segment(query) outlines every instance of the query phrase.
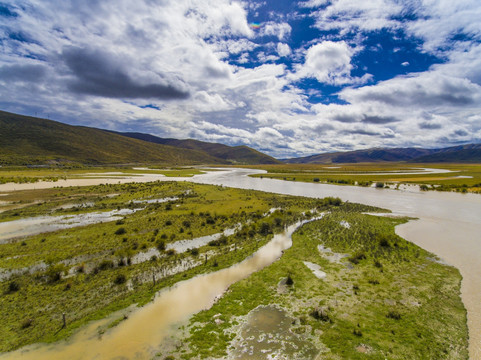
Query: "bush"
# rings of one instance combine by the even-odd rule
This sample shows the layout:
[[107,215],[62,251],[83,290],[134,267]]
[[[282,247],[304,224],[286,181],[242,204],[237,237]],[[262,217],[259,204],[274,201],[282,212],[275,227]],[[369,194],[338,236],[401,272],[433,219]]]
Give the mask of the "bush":
[[385,184],[382,182],[376,182],[375,187],[378,188],[384,188]]
[[126,233],[126,229],[123,227],[118,228],[115,232],[115,235],[121,235]]
[[332,322],[332,321],[329,316],[327,310],[324,308],[315,308],[310,314],[311,316],[317,320],[319,320],[325,322]]
[[162,239],[161,241],[158,241],[157,244],[157,249],[162,252],[163,251],[165,250],[166,246],[165,247],[165,243]]
[[366,254],[365,256],[364,252],[358,252],[352,256],[348,258],[349,261],[354,264],[358,264],[361,260],[366,259]]
[[21,325],[21,329],[25,329],[29,327],[33,324],[33,319],[29,318],[22,321]]
[[258,233],[264,236],[265,236],[272,233],[271,227],[270,224],[264,222],[262,223],[261,224]]
[[127,280],[125,275],[123,274],[118,274],[114,280],[114,284],[119,285],[120,285],[126,282],[126,280]]
[[46,270],[45,274],[47,277],[47,281],[51,283],[53,283],[59,281],[64,273],[67,271],[66,266],[62,263],[58,263],[60,264],[52,265]]
[[314,182],[320,182],[320,179],[316,177],[316,178],[313,179]]
[[114,265],[113,261],[105,259],[106,260],[102,260],[102,262],[98,265],[98,269],[101,270],[106,270],[114,267]]
[[353,330],[353,335],[360,337],[364,336],[363,335],[361,331],[362,330],[356,329]]
[[20,289],[20,285],[15,281],[13,281],[9,283],[8,288],[8,292],[12,293],[18,291]]
[[396,320],[400,320],[401,318],[401,314],[394,310],[392,310],[385,316],[388,318]]
[[290,274],[287,277],[286,281],[286,285],[290,286],[294,285],[292,284],[294,283],[292,278]]

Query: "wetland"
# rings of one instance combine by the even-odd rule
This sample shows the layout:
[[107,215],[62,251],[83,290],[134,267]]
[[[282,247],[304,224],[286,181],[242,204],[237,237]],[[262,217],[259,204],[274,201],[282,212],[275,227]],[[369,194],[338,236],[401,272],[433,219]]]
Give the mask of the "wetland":
[[[259,348],[264,357],[292,355],[291,343],[300,349],[296,356],[311,358],[320,354],[326,358],[357,358],[366,353],[375,358],[407,358],[434,358],[422,354],[423,344],[432,343],[432,357],[467,358],[466,310],[460,299],[461,276],[456,268],[433,260],[438,258],[395,234],[394,227],[409,227],[406,216],[426,218],[427,209],[432,209],[429,219],[442,219],[444,215],[436,206],[436,200],[458,204],[458,197],[435,198],[439,194],[332,186],[321,184],[304,184],[247,177],[256,170],[219,170],[214,173],[193,176],[190,182],[158,182],[146,184],[117,184],[15,191],[1,198],[11,202],[23,202],[21,207],[0,213],[0,220],[5,223],[36,216],[68,216],[97,211],[104,212],[145,207],[115,220],[18,238],[1,245],[0,268],[19,271],[3,282],[2,300],[11,306],[1,315],[8,340],[2,342],[2,351],[9,351],[34,342],[51,342],[66,338],[73,344],[79,336],[104,339],[130,323],[131,319],[182,284],[230,268],[253,254],[287,226],[323,213],[328,215],[303,226],[292,235],[293,246],[271,265],[215,293],[206,304],[168,321],[168,331],[151,343],[140,357],[208,358],[217,357],[244,358],[253,349],[249,339],[256,338],[259,319],[277,318],[272,331],[282,335],[278,339],[266,329],[262,342],[270,339],[278,345]],[[449,218],[454,224],[461,217],[476,230],[479,225],[474,211],[480,205],[476,198],[464,198],[468,208]],[[379,207],[392,210],[403,218],[374,217],[363,212],[383,211]],[[476,303],[468,304],[464,288],[463,297],[472,334],[478,322],[469,315]],[[31,349],[4,354],[6,358],[16,358],[17,354],[42,354],[35,344]],[[67,325],[62,327],[62,313],[67,314]],[[42,269],[29,271],[40,263],[46,264]],[[88,207],[61,205],[90,203]],[[458,266],[448,257],[441,256],[447,263]],[[416,243],[415,235],[408,233],[408,240]],[[165,203],[148,200],[173,198]],[[332,339],[344,339],[342,347]],[[442,315],[434,309],[444,305]],[[209,235],[208,241],[194,242]],[[473,339],[471,335],[470,350],[473,355]],[[449,249],[449,240],[440,245]],[[464,276],[463,287],[471,278]],[[34,300],[41,299],[29,312]],[[366,203],[371,206],[357,205],[350,202]],[[433,253],[439,255],[435,241]],[[132,261],[145,253],[141,261]],[[288,256],[292,252],[297,264]],[[446,330],[438,331],[442,322]],[[358,190],[370,192],[355,195]],[[33,200],[42,202],[29,205]]]

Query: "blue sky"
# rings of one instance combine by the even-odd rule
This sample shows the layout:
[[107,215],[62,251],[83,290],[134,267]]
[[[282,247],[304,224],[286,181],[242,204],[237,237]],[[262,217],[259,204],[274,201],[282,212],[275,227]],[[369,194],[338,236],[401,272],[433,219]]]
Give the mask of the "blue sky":
[[372,147],[440,147],[481,141],[481,3],[477,0],[372,0],[240,1],[218,0],[105,0],[100,2],[88,0],[19,0],[0,3],[0,110],[48,118],[71,124],[92,126],[114,130],[144,132],[163,137],[190,138],[234,145],[245,144],[279,158],[309,155],[323,152],[362,149]]

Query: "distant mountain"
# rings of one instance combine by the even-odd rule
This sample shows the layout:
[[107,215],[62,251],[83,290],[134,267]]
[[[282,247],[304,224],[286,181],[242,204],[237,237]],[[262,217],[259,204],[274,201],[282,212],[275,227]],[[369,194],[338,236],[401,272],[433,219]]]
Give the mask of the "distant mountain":
[[64,163],[71,162],[90,164],[151,163],[171,165],[214,164],[225,164],[229,162],[211,156],[204,152],[191,149],[182,149],[172,146],[152,143],[123,136],[103,130],[80,126],[73,126],[50,120],[31,117],[0,111],[0,164],[22,165],[27,164],[42,164],[56,162]]
[[274,164],[281,162],[269,156],[247,146],[228,146],[223,144],[206,142],[190,139],[181,140],[168,138],[162,138],[147,134],[131,132],[117,132],[117,134],[154,143],[172,146],[184,149],[189,149],[204,152],[210,156],[232,164],[247,164],[251,165],[256,164]]
[[466,144],[468,145],[463,145],[439,149],[433,154],[419,157],[414,160],[416,162],[422,162],[426,163],[431,162],[477,162],[481,163],[481,144]]
[[304,157],[288,159],[282,160],[287,163],[310,164],[352,163],[375,162],[397,162],[402,161],[431,163],[432,162],[481,162],[481,144],[471,144],[466,145],[437,149],[409,148],[376,148],[354,151],[326,153]]

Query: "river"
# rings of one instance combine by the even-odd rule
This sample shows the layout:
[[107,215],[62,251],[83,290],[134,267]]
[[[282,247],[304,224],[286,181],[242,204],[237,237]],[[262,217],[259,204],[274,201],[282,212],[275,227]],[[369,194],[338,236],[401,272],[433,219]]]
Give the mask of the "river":
[[[481,257],[481,195],[438,192],[424,192],[405,190],[395,190],[332,185],[315,183],[292,182],[272,179],[252,178],[247,175],[265,173],[261,170],[239,169],[224,169],[221,170],[178,180],[256,190],[282,194],[321,198],[329,196],[339,197],[343,200],[371,205],[389,209],[395,214],[419,218],[419,219],[397,227],[396,231],[399,235],[433,253],[459,269],[463,277],[461,295],[467,310],[470,340],[469,345],[470,359],[481,360],[481,267],[478,262]],[[89,179],[89,185],[93,183],[106,183],[105,179]],[[149,314],[149,308],[155,305],[150,305],[137,312]],[[174,178],[160,178],[151,176],[151,180],[177,180]],[[129,181],[146,181],[146,178],[140,177]],[[176,294],[176,287],[166,294]],[[59,183],[50,183],[50,187],[59,186]],[[3,188],[0,184],[0,191],[12,191]],[[36,184],[19,184],[32,187]],[[122,331],[120,327],[111,333]],[[172,323],[182,319],[174,318]],[[67,185],[85,185],[77,183]],[[197,286],[192,285],[192,292]],[[182,301],[178,306],[185,306]],[[42,183],[41,187],[48,186]],[[189,284],[194,282],[184,282]]]
[[322,198],[330,196],[339,197],[343,200],[390,209],[394,214],[418,218],[419,219],[396,227],[396,233],[404,238],[437,255],[446,262],[458,268],[463,278],[461,289],[461,296],[467,310],[468,324],[470,340],[469,345],[470,359],[481,360],[481,196],[477,194],[466,194],[430,191],[426,192],[370,188],[312,183],[294,182],[263,178],[254,178],[247,175],[265,173],[260,170],[238,169],[226,169],[218,172],[194,176],[193,181],[200,183],[212,184],[291,195]]

